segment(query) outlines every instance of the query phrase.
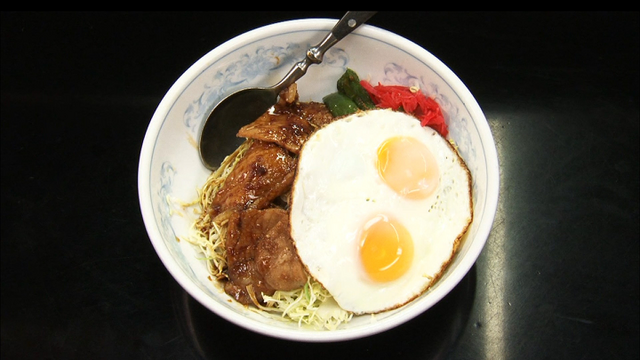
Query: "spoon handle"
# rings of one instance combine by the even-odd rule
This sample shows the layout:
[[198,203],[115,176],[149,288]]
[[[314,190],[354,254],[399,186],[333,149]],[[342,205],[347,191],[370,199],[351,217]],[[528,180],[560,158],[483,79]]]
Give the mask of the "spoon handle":
[[296,81],[305,74],[310,65],[321,63],[325,52],[343,38],[364,23],[376,13],[375,11],[348,11],[336,24],[325,38],[317,45],[308,50],[304,59],[294,65],[287,75],[278,83],[272,87],[276,94]]
[[364,23],[374,15],[377,11],[348,11],[338,22],[331,30],[331,34],[327,36],[328,38],[332,34],[335,38],[335,42],[326,48],[330,47],[336,42],[340,40]]

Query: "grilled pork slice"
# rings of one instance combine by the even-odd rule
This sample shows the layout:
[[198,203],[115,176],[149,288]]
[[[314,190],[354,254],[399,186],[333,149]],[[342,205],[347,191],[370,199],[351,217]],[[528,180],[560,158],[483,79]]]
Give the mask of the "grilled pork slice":
[[275,143],[295,154],[299,153],[301,147],[315,129],[323,126],[334,120],[332,115],[324,103],[314,102],[299,102],[296,83],[294,83],[280,93],[279,100],[272,110],[266,112],[253,122],[242,127],[236,136]]
[[302,102],[298,103],[294,110],[299,117],[306,119],[313,125],[315,129],[320,128],[336,120],[324,103],[318,102]]
[[250,138],[269,142],[273,142],[281,146],[291,152],[297,154],[303,144],[312,132],[313,128],[308,120],[302,118],[296,114],[285,111],[272,113],[266,112],[253,122],[242,127],[237,134],[238,137]]
[[235,166],[216,195],[207,210],[212,219],[224,211],[229,210],[261,209],[266,207],[275,199],[290,189],[294,176],[297,161],[288,151],[274,143],[259,141],[255,141]]
[[275,208],[261,210],[253,209],[234,212],[229,219],[226,248],[229,280],[225,285],[225,292],[239,302],[246,305],[252,304],[256,301],[262,304],[263,300],[262,294],[271,295],[277,290],[293,290],[302,287],[307,280],[307,274],[294,248],[293,242],[289,233],[289,219],[286,210]]

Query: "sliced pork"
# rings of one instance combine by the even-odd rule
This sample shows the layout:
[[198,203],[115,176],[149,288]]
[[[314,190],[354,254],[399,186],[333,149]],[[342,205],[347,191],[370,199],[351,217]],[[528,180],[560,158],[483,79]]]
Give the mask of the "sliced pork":
[[293,242],[289,233],[289,221],[287,211],[276,208],[270,208],[261,210],[253,209],[234,212],[229,220],[226,247],[228,268],[227,273],[229,280],[225,285],[225,292],[239,302],[246,305],[253,304],[253,299],[259,302],[263,301],[262,294],[271,295],[277,290],[292,290],[302,287],[307,280],[307,274],[294,248]]
[[214,198],[207,210],[212,219],[224,211],[229,210],[261,209],[266,207],[275,199],[290,189],[294,176],[296,164],[296,159],[285,149],[274,143],[259,141],[255,141],[235,166]]
[[313,129],[308,120],[302,118],[297,114],[286,112],[273,113],[267,112],[251,123],[241,128],[237,135],[240,137],[250,138],[269,142],[273,142],[281,146],[291,152],[297,154],[305,140],[307,140]]
[[296,83],[281,92],[277,103],[272,110],[265,113],[253,122],[241,128],[236,136],[276,143],[294,154],[298,154],[301,147],[315,129],[322,127],[335,119],[323,102],[299,102]]

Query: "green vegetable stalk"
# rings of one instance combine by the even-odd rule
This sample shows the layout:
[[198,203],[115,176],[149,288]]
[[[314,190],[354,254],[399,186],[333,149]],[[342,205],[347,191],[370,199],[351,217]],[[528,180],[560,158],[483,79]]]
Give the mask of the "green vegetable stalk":
[[323,102],[327,107],[334,117],[345,116],[357,112],[359,108],[350,98],[345,95],[338,92],[335,92],[330,94],[323,97]]
[[347,69],[345,73],[341,76],[337,82],[337,86],[338,92],[344,94],[349,98],[362,110],[374,109],[375,105],[371,99],[369,93],[361,86],[359,77],[356,72],[351,69]]

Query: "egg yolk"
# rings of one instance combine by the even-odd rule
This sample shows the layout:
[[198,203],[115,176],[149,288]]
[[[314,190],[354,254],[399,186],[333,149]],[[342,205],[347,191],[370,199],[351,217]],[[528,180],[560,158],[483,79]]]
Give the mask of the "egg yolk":
[[410,199],[423,199],[431,195],[437,187],[439,182],[439,172],[436,160],[434,156],[426,145],[414,138],[410,137],[399,136],[388,139],[378,148],[377,159],[377,168],[380,176],[386,184],[399,194]]
[[414,247],[412,238],[404,226],[400,223],[383,215],[379,215],[368,221],[365,225],[361,234],[359,251],[361,260],[365,270],[371,279],[377,282],[386,282],[394,280],[400,277],[408,270],[411,265],[413,258]]

